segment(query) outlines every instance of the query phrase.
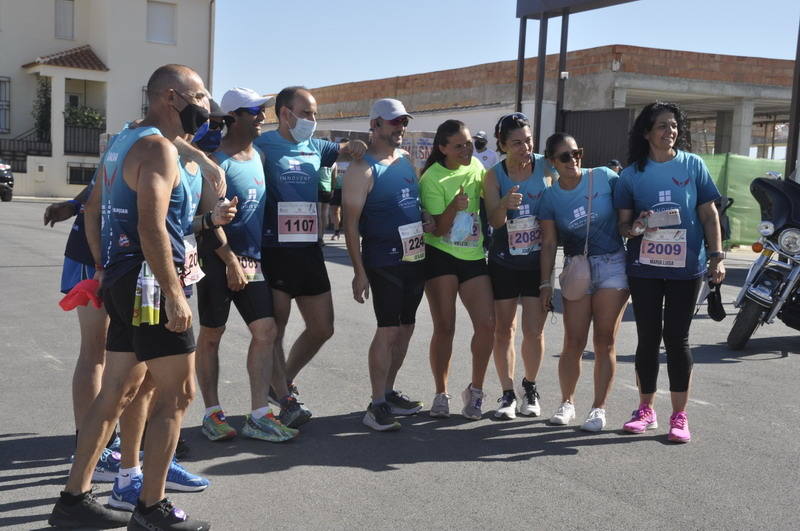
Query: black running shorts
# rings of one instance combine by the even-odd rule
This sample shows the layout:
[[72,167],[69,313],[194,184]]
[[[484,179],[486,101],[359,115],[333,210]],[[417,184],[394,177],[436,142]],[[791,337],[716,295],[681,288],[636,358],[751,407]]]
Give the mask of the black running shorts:
[[202,326],[212,328],[217,328],[225,325],[228,320],[231,302],[235,305],[244,322],[248,325],[256,320],[274,316],[272,293],[266,280],[247,283],[241,291],[233,291],[228,288],[225,263],[214,253],[201,258],[201,266],[206,276],[197,283],[199,319]]
[[164,327],[167,321],[164,296],[162,292],[160,307],[160,320],[158,325],[132,325],[136,286],[140,268],[136,267],[116,280],[111,286],[102,288],[102,298],[110,320],[106,341],[106,350],[118,352],[134,352],[139,362],[167,356],[191,353],[195,351],[195,342],[192,328],[179,334],[168,330]]
[[291,297],[314,296],[329,292],[331,288],[322,249],[318,244],[305,247],[268,247],[262,248],[262,267],[271,288],[285,292]]
[[540,269],[522,270],[509,268],[489,259],[488,268],[493,290],[494,300],[514,299],[521,297],[539,297],[540,273]]
[[444,275],[455,275],[458,279],[459,284],[463,283],[471,279],[479,276],[488,274],[487,267],[485,259],[473,260],[465,260],[459,259],[431,245],[427,245],[425,262],[426,278],[429,280],[436,277]]
[[384,327],[414,324],[417,309],[424,293],[425,275],[424,262],[419,262],[374,268],[365,268],[370,285],[370,292],[377,321],[379,327]]

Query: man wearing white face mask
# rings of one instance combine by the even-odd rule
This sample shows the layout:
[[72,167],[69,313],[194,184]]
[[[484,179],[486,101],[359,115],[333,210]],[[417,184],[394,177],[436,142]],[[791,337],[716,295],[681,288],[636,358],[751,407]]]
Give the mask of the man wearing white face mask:
[[[366,144],[358,140],[343,144],[312,138],[316,126],[317,104],[310,92],[303,87],[294,86],[285,88],[275,98],[275,113],[278,119],[278,129],[261,134],[254,143],[265,155],[265,169],[267,193],[262,244],[262,267],[273,293],[274,313],[278,331],[275,347],[275,361],[286,364],[285,374],[292,392],[297,394],[293,382],[300,370],[306,365],[333,334],[333,308],[329,280],[319,240],[317,206],[319,183],[318,168],[332,166],[341,153],[360,160],[366,150]],[[306,327],[289,351],[288,359],[284,356],[283,337],[294,297],[305,322]],[[273,381],[273,390],[283,387]]]

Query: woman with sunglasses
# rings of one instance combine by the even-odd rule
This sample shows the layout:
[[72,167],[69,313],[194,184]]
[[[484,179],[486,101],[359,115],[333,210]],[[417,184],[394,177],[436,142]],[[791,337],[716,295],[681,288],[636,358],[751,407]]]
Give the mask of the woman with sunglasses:
[[[539,258],[541,235],[537,218],[541,196],[550,183],[551,170],[544,156],[533,153],[533,140],[529,121],[523,113],[512,113],[501,118],[495,128],[498,152],[506,154],[506,158],[488,170],[484,179],[484,196],[489,223],[495,230],[489,252],[489,273],[493,289],[496,324],[494,334],[494,360],[503,391],[495,417],[501,419],[514,419],[518,408],[520,415],[538,416],[541,410],[536,385],[536,378],[541,365],[544,346],[543,328],[546,314],[539,300],[540,271]],[[516,312],[518,303],[522,305],[522,328],[523,336],[521,353],[525,368],[518,396],[514,389]]]
[[[572,256],[583,254],[589,222],[588,257],[591,273],[591,284],[584,296],[578,300],[563,299],[564,339],[559,364],[559,378],[563,402],[549,421],[553,424],[566,425],[575,418],[574,394],[580,374],[581,359],[587,342],[590,325],[593,329],[594,358],[594,401],[581,429],[594,432],[602,430],[606,422],[606,401],[612,385],[616,366],[615,338],[629,296],[625,265],[625,252],[622,240],[617,230],[617,215],[611,199],[619,176],[606,167],[581,169],[582,151],[572,136],[558,132],[547,139],[545,155],[551,162],[559,175],[559,180],[544,192],[539,214],[542,234],[540,298],[545,312],[549,308],[552,295],[551,275],[554,269],[557,241],[563,241],[566,266]],[[591,189],[591,204],[588,196]]]
[[627,268],[638,335],[635,363],[640,396],[638,407],[622,430],[639,434],[657,427],[656,413],[653,409],[659,366],[659,352],[662,339],[666,348],[672,407],[668,440],[683,443],[691,440],[685,408],[687,404],[693,362],[688,343],[688,336],[698,292],[708,271],[713,283],[723,282],[725,272],[718,215],[714,202],[720,195],[702,159],[689,153],[688,128],[685,115],[676,104],[656,102],[645,107],[636,119],[629,138],[629,166],[622,172],[614,205],[619,209],[619,232],[627,238]]
[[485,396],[482,386],[492,349],[494,329],[494,315],[492,303],[492,291],[483,250],[483,237],[479,216],[479,205],[484,169],[479,160],[473,157],[472,137],[463,122],[448,119],[439,126],[434,137],[432,151],[425,164],[420,182],[420,193],[423,209],[434,217],[437,226],[433,233],[425,233],[426,253],[426,293],[433,321],[433,333],[430,344],[430,363],[437,391],[429,414],[433,417],[449,417],[449,398],[447,384],[456,320],[455,297],[460,297],[469,314],[474,330],[471,342],[472,358],[472,381],[461,394],[464,404],[462,415],[469,419],[480,420],[482,402]]

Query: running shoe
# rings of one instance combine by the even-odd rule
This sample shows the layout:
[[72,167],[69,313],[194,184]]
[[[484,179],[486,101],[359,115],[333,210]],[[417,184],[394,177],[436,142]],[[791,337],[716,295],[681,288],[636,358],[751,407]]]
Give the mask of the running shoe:
[[446,393],[437,393],[434,398],[432,406],[429,412],[429,416],[435,418],[449,418],[450,416],[449,407],[450,395]]
[[519,390],[519,395],[521,398],[518,403],[518,411],[520,415],[537,417],[541,414],[540,397],[535,382],[531,382],[524,378],[523,378],[521,387]]
[[637,410],[634,411],[630,420],[623,425],[623,431],[638,434],[643,433],[649,429],[656,429],[658,426],[656,413],[647,403],[642,403]]
[[340,239],[340,230],[338,229],[336,229],[330,239],[331,239],[331,241]]
[[208,522],[196,520],[190,520],[185,512],[176,507],[169,499],[165,498],[159,502],[156,507],[146,513],[142,511],[141,505],[137,504],[132,516],[128,525],[128,530],[181,530],[204,531],[209,530],[211,526]]
[[183,492],[197,492],[205,490],[209,486],[209,481],[201,476],[190,473],[179,464],[174,458],[170,464],[167,474],[165,486],[167,490]]
[[517,402],[516,397],[513,391],[506,392],[497,400],[500,405],[493,415],[496,419],[507,420],[516,418],[516,414]]
[[390,405],[386,402],[378,405],[370,403],[368,407],[362,422],[367,426],[377,431],[394,431],[400,429],[402,425],[393,418]]
[[284,426],[295,429],[309,421],[312,417],[312,413],[299,402],[296,394],[289,394],[281,405],[281,409],[278,418]]
[[586,419],[582,425],[580,430],[591,432],[599,432],[604,428],[606,423],[605,410],[601,408],[592,408],[589,413]]
[[108,448],[104,448],[93,473],[92,480],[95,482],[113,482],[115,479],[119,471],[121,459],[121,454]]
[[672,414],[670,418],[670,428],[668,436],[668,440],[673,442],[686,443],[691,440],[691,436],[688,425],[688,420],[685,411],[681,411]]
[[51,526],[63,528],[117,528],[126,527],[131,516],[125,512],[108,509],[98,502],[93,492],[89,491],[80,495],[77,499],[62,492],[51,513],[48,522]]
[[201,431],[209,440],[213,441],[228,440],[233,438],[237,435],[237,431],[227,422],[225,414],[222,410],[217,410],[208,415],[204,416]]
[[185,439],[179,437],[176,447],[175,453],[175,457],[179,459],[184,459],[189,455],[190,448],[188,444]]
[[298,430],[290,428],[282,424],[271,412],[257,419],[255,419],[248,413],[242,433],[246,436],[255,439],[278,443],[286,441],[295,437],[299,434]]
[[131,482],[125,487],[120,487],[120,477],[116,478],[110,495],[107,501],[107,505],[114,508],[131,512],[135,509],[142,487],[143,475],[131,476]]
[[485,393],[481,390],[473,388],[471,384],[462,392],[462,399],[464,403],[464,406],[462,410],[462,416],[472,420],[478,420],[482,417],[482,413],[481,409],[483,400],[485,397]]
[[386,401],[389,405],[392,415],[404,416],[405,415],[412,415],[417,413],[422,409],[424,404],[420,401],[416,401],[410,400],[408,396],[404,395],[399,391],[392,390],[391,392],[386,395]]
[[554,414],[550,419],[549,423],[556,425],[566,425],[575,418],[575,408],[573,404],[567,401],[562,403]]

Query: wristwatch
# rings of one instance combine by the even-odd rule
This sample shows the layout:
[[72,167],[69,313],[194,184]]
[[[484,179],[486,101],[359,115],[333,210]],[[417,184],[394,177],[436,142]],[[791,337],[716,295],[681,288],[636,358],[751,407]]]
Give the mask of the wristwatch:
[[724,260],[726,256],[724,252],[720,251],[712,251],[714,252],[709,252],[707,256],[708,256],[709,259],[716,258],[721,259],[719,260]]

